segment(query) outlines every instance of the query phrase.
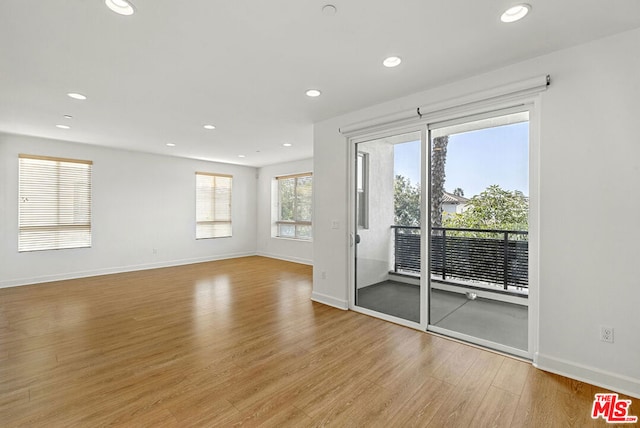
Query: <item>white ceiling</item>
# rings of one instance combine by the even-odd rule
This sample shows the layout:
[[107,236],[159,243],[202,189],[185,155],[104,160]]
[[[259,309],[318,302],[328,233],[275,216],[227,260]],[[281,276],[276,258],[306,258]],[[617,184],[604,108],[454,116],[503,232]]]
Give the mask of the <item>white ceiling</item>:
[[[102,0],[0,0],[0,132],[16,133],[163,154],[257,166],[312,156],[312,123],[333,116],[600,37],[640,27],[640,2],[636,0],[531,0],[532,12],[522,22],[501,24],[499,14],[515,2],[500,0],[401,0],[396,2],[377,0],[229,0],[132,0],[138,12],[128,18],[109,11]],[[403,64],[391,70],[382,66],[381,61],[389,55],[400,55]],[[335,4],[339,13],[326,17],[320,10],[327,3]],[[313,100],[303,94],[308,87],[322,89],[322,96]],[[87,101],[74,101],[65,95],[75,91],[89,96]],[[202,124],[216,124],[217,130],[204,130]],[[70,124],[71,130],[57,129],[55,124]]]

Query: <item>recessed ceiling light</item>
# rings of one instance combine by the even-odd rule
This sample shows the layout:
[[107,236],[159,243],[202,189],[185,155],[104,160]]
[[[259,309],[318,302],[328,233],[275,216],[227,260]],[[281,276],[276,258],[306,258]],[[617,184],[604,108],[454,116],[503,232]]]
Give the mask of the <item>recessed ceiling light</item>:
[[71,119],[74,118],[70,115],[64,115],[63,117],[66,119]]
[[310,89],[306,91],[306,95],[310,97],[317,97],[321,95],[321,91],[317,89]]
[[527,4],[521,4],[508,8],[501,16],[501,21],[505,23],[509,23],[517,21],[525,17],[529,13],[531,6]]
[[70,129],[71,127],[67,125],[57,124],[59,125],[56,125],[57,128],[64,129]]
[[238,155],[239,158],[244,158],[247,156],[243,155]]
[[166,143],[166,146],[170,147],[174,147],[177,145],[173,143]]
[[283,143],[283,146],[286,147],[290,147],[293,145],[290,143]]
[[205,129],[210,130],[214,130],[216,127],[215,126],[210,124],[207,124],[203,126]]
[[337,7],[331,4],[328,4],[324,6],[323,5],[322,12],[325,16],[332,16],[336,14],[337,12]]
[[67,95],[72,98],[78,100],[85,100],[88,98],[84,95],[79,93],[68,93]]
[[383,65],[386,67],[390,68],[398,66],[402,61],[400,57],[392,56],[385,59],[384,58]]
[[105,0],[105,3],[112,11],[121,15],[128,16],[134,14],[135,10],[132,3],[127,0]]

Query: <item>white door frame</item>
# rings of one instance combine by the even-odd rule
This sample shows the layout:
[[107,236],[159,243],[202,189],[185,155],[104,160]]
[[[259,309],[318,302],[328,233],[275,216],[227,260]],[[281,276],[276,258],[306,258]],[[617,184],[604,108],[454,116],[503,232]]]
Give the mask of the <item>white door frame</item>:
[[[535,363],[539,340],[538,332],[539,314],[539,241],[540,235],[539,218],[540,206],[539,187],[540,189],[539,176],[540,126],[539,113],[540,95],[534,95],[521,98],[513,98],[507,101],[485,104],[481,107],[456,109],[455,113],[433,115],[433,117],[425,118],[428,127],[436,123],[450,121],[458,121],[462,122],[475,116],[487,116],[497,115],[509,110],[529,111],[529,258],[528,262],[529,272],[528,322],[528,350],[524,351],[514,348],[440,328],[432,325],[427,325],[427,330],[476,344],[499,351],[533,360]],[[424,256],[423,263],[429,263],[428,256]],[[423,270],[429,267],[422,265]]]
[[[419,133],[421,144],[421,182],[424,183],[426,174],[425,169],[426,125],[422,123],[416,123],[415,125],[391,128],[357,137],[348,138],[349,155],[348,170],[348,220],[349,246],[348,253],[349,257],[348,270],[349,278],[348,282],[349,286],[348,308],[351,310],[405,326],[423,331],[427,328],[427,311],[428,305],[427,280],[422,274],[420,280],[420,322],[418,323],[357,306],[355,305],[356,250],[355,237],[358,232],[356,214],[356,178],[357,144],[409,133]],[[425,256],[426,239],[423,230],[425,223],[425,212],[421,213],[421,258]],[[422,186],[422,199],[425,193],[426,186]]]
[[[508,347],[501,348],[495,344],[461,335],[460,339],[505,352],[525,357],[536,363],[539,345],[539,285],[540,211],[540,107],[541,99],[540,92],[521,96],[508,95],[503,98],[499,96],[490,101],[472,103],[455,108],[448,108],[424,115],[409,125],[397,126],[363,135],[347,138],[349,151],[348,174],[348,231],[350,238],[348,271],[349,297],[349,309],[413,328],[437,332],[437,327],[428,326],[429,290],[430,275],[421,275],[421,323],[416,323],[355,306],[355,235],[357,231],[355,212],[355,180],[356,144],[395,135],[412,132],[421,132],[421,161],[422,201],[428,201],[428,193],[430,188],[429,157],[430,150],[427,150],[427,131],[429,124],[495,112],[502,110],[519,107],[529,111],[529,268],[528,351],[523,353]],[[421,272],[428,272],[428,251],[429,239],[427,239],[428,210],[423,210],[421,221]]]

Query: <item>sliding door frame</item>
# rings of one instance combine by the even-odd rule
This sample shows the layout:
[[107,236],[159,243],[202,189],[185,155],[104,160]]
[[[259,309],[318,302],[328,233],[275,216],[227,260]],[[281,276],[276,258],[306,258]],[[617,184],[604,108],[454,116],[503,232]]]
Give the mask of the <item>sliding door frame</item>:
[[[397,124],[382,124],[369,127],[369,133],[363,125],[362,131],[344,130],[348,147],[348,222],[349,246],[348,293],[349,309],[413,328],[435,332],[433,328],[428,327],[430,274],[421,274],[421,322],[416,323],[355,306],[355,236],[358,230],[355,208],[355,168],[357,160],[356,144],[399,134],[419,131],[421,135],[421,160],[422,202],[429,201],[431,184],[430,175],[430,142],[427,138],[428,128],[440,122],[459,120],[474,116],[520,107],[529,111],[529,246],[528,351],[522,356],[533,361],[535,366],[538,357],[539,341],[539,304],[540,282],[539,274],[540,222],[540,121],[541,94],[549,84],[550,78],[546,75],[546,86],[541,84],[536,86],[528,82],[522,82],[522,90],[508,87],[487,91],[481,95],[474,95],[445,104],[440,108],[422,114],[418,108],[418,116],[411,118],[402,117]],[[428,256],[429,252],[430,210],[423,210],[421,217],[421,272],[430,272]],[[487,343],[467,337],[459,337],[460,339],[500,351],[491,343]],[[509,349],[502,349],[502,352],[511,353]]]
[[[348,223],[349,244],[348,253],[349,257],[348,282],[349,286],[348,305],[350,310],[372,316],[401,325],[423,331],[427,328],[428,315],[427,311],[428,307],[427,278],[421,274],[420,279],[420,322],[418,323],[361,307],[356,305],[356,237],[358,233],[356,197],[357,148],[359,144],[404,134],[416,133],[420,135],[421,159],[421,183],[425,183],[427,175],[425,165],[427,146],[426,136],[427,130],[425,123],[418,122],[408,126],[394,127],[356,137],[348,138],[348,150],[349,154],[348,171]],[[428,254],[426,247],[428,241],[425,236],[425,223],[428,219],[428,214],[421,210],[421,260]],[[421,197],[423,201],[426,193],[426,185],[421,185],[422,192]]]
[[[428,323],[427,330],[432,332],[479,345],[488,348],[536,361],[539,343],[539,282],[540,198],[539,194],[540,188],[539,176],[540,162],[540,121],[539,116],[540,94],[529,96],[506,101],[487,104],[473,108],[466,108],[462,107],[448,113],[435,114],[429,117],[423,117],[428,131],[427,149],[429,158],[428,168],[430,172],[431,136],[431,130],[456,123],[461,123],[484,117],[489,117],[516,111],[527,111],[529,115],[529,226],[529,258],[528,262],[529,276],[528,317],[527,323],[528,333],[528,347],[527,352],[463,334],[449,331],[432,325]],[[431,232],[430,205],[422,206],[428,217],[426,221],[428,228],[424,233],[430,236]],[[421,270],[430,273],[430,264],[429,253],[423,256]],[[428,198],[424,200],[430,203],[431,193],[431,181],[428,182],[429,191]],[[430,293],[431,279],[429,274],[428,283],[428,294]]]

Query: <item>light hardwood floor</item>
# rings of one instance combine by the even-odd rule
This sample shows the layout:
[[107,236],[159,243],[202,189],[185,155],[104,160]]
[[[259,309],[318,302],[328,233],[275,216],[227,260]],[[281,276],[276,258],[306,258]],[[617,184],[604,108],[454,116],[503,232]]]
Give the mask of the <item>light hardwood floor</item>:
[[[491,426],[538,427],[605,426],[603,420],[591,421],[590,411],[594,393],[603,389],[534,369],[530,364],[352,312],[343,311],[310,301],[311,267],[259,257],[246,258],[66,281],[0,290],[0,426],[59,427],[87,426],[181,427],[194,426],[383,426],[476,427]],[[640,400],[633,400],[630,413],[640,415]]]

